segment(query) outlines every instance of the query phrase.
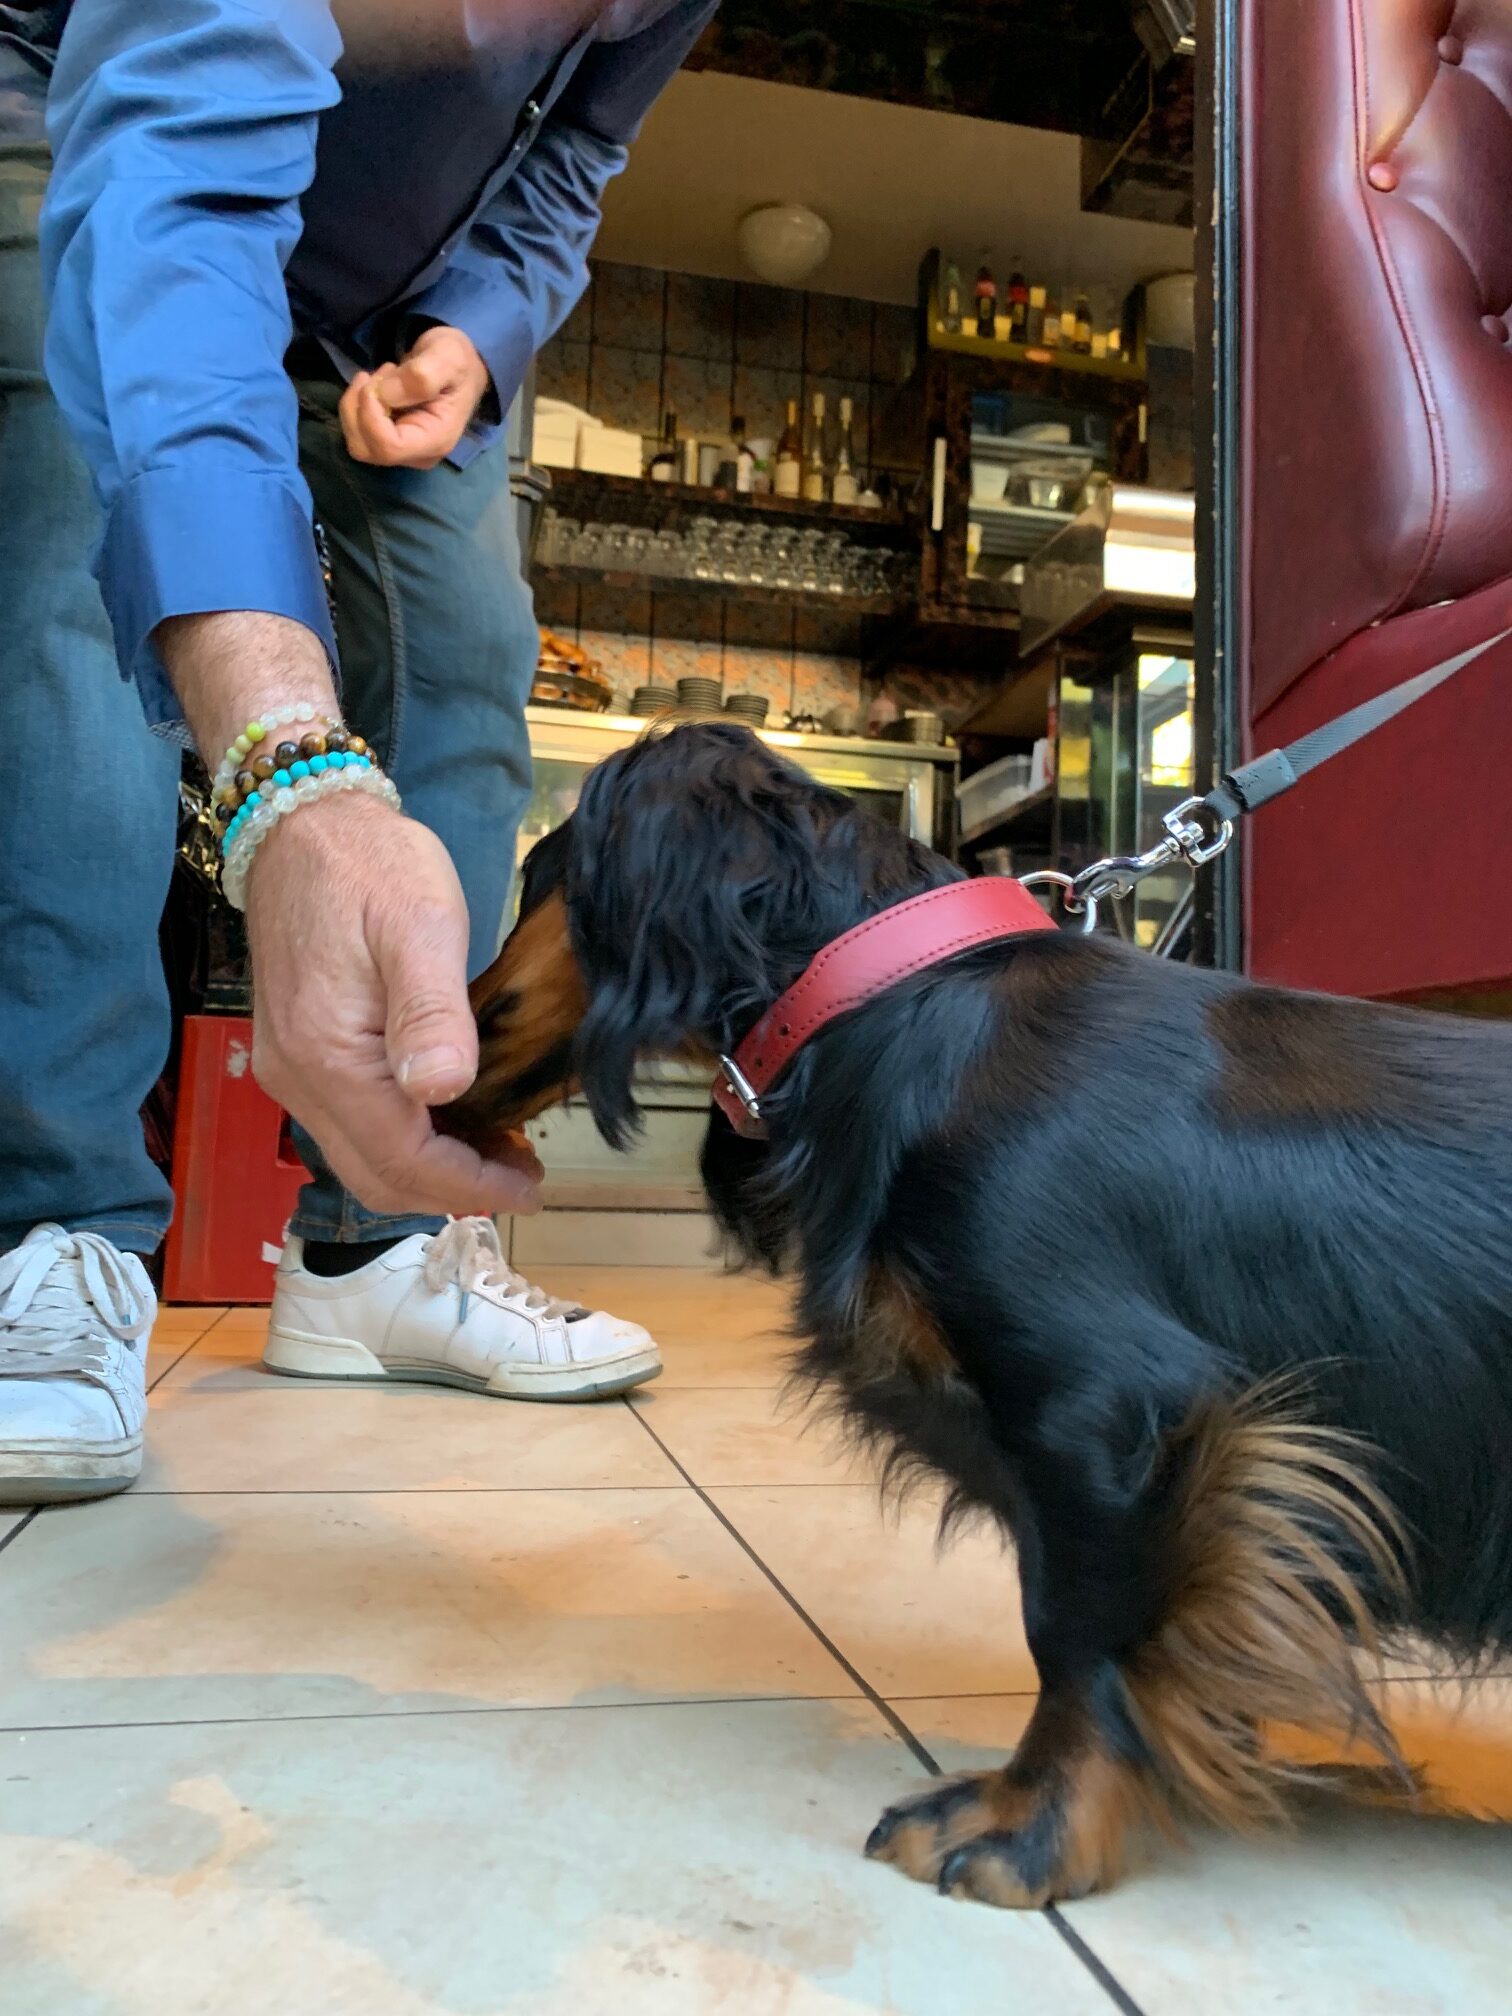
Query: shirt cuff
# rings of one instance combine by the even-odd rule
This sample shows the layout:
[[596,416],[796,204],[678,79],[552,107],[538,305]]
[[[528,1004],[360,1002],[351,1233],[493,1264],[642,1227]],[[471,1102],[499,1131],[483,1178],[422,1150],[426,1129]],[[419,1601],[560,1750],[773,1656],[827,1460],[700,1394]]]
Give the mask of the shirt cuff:
[[161,730],[180,730],[184,715],[152,636],[163,621],[178,616],[244,611],[278,615],[300,623],[321,639],[335,672],[338,660],[328,600],[315,543],[312,502],[301,479],[198,462],[194,466],[153,469],[128,482],[111,508],[97,568],[123,674],[136,680],[149,723]]
[[[445,273],[409,306],[409,315],[418,323],[454,326],[470,338],[489,371],[492,382],[494,414],[506,417],[526,379],[535,354],[535,340],[527,315],[511,311],[507,289],[463,270],[453,269]],[[503,418],[477,419],[472,423],[458,454],[470,445],[472,455],[497,440],[505,427]]]

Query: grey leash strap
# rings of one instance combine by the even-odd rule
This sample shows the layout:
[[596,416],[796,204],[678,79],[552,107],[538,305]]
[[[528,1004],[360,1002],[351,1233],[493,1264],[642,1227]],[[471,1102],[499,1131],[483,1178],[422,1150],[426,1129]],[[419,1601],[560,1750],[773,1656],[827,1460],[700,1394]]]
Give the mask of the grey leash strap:
[[1201,803],[1219,821],[1230,821],[1254,811],[1287,791],[1313,770],[1365,738],[1512,636],[1510,628],[1370,700],[1282,748],[1272,750],[1227,775]]

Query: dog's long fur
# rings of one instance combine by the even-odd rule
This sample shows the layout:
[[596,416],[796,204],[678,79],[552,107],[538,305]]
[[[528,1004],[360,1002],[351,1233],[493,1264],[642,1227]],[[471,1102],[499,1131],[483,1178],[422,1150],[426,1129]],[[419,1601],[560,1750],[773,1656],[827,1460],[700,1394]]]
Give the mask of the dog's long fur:
[[[803,1373],[886,1450],[894,1477],[922,1470],[948,1480],[953,1512],[987,1511],[1016,1541],[1027,1627],[1043,1693],[1025,1742],[1007,1769],[938,1789],[884,1817],[869,1850],[950,1891],[1017,1905],[1076,1894],[1111,1882],[1140,1827],[1195,1813],[1241,1828],[1276,1816],[1283,1778],[1265,1739],[1275,1723],[1330,1730],[1395,1753],[1359,1678],[1358,1650],[1411,1633],[1469,1664],[1512,1645],[1512,1032],[1484,1024],[1274,991],[1079,938],[1047,936],[978,949],[896,986],[812,1040],[765,1102],[771,1144],[746,1142],[714,1116],[702,1169],[716,1216],[745,1261],[797,1272]],[[729,1050],[830,938],[959,872],[729,726],[682,727],[611,758],[590,776],[578,813],[532,854],[520,930],[475,992],[485,1043],[479,1085],[446,1122],[482,1144],[579,1083],[607,1139],[623,1146],[637,1123],[631,1074],[639,1057]]]

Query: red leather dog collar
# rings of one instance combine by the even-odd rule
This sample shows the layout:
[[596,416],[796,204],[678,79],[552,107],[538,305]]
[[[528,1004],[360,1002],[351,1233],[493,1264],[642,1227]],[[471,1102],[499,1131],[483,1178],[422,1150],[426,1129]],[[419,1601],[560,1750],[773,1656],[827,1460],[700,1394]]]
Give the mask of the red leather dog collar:
[[797,982],[766,1012],[730,1057],[722,1058],[724,1073],[714,1088],[714,1099],[736,1130],[751,1139],[764,1135],[759,1101],[805,1043],[833,1020],[908,977],[980,944],[1058,928],[1029,891],[1011,878],[985,877],[946,885],[887,909],[823,947]]

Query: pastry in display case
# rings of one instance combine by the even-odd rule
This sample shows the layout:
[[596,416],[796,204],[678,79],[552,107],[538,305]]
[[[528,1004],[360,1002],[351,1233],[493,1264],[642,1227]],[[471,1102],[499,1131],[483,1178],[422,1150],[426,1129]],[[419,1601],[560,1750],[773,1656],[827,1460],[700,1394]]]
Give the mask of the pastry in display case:
[[584,713],[607,712],[614,698],[614,689],[599,663],[580,648],[543,629],[537,670],[530,697],[533,704],[556,706]]

